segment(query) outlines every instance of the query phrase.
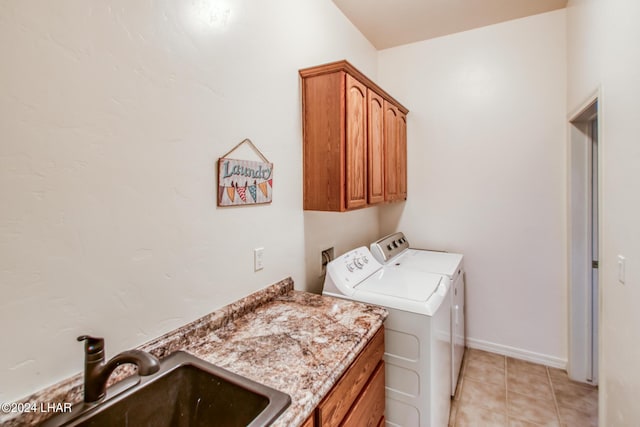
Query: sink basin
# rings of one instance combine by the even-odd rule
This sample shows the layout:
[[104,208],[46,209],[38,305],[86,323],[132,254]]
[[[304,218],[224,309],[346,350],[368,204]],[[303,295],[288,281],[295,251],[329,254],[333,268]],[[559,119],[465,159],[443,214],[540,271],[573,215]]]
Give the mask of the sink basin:
[[228,371],[189,354],[179,351],[162,360],[159,372],[147,377],[133,377],[108,389],[106,398],[98,403],[74,405],[70,414],[61,414],[49,420],[44,426],[158,426],[186,427],[191,426],[268,426],[289,406],[291,401],[288,395]]

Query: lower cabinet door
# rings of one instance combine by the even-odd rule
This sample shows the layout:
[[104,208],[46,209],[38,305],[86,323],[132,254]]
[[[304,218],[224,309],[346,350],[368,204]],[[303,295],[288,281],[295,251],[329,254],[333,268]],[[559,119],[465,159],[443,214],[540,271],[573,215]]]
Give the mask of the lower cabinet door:
[[369,381],[340,425],[347,427],[378,427],[384,416],[385,404],[385,375],[384,362],[381,361],[372,375]]
[[314,427],[314,420],[313,413],[304,423],[301,427]]

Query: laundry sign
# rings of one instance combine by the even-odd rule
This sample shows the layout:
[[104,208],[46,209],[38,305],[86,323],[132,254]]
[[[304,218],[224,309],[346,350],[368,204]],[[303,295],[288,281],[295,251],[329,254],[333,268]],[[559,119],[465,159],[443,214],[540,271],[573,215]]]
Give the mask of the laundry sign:
[[249,143],[264,161],[257,161],[234,159],[226,157],[219,158],[218,163],[218,206],[229,206],[271,203],[272,199],[273,179],[273,163],[269,162],[253,144],[250,140],[246,139],[224,156],[231,153],[243,143]]

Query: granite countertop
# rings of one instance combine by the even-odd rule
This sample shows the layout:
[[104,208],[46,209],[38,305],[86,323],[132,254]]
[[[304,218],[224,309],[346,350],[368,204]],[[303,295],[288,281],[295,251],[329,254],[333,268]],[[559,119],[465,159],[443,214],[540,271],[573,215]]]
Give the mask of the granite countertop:
[[[273,426],[298,426],[303,423],[381,326],[387,315],[386,309],[376,306],[293,290],[293,279],[288,278],[227,306],[139,347],[161,358],[177,350],[183,350],[214,364],[290,395],[292,403],[276,421]],[[82,373],[26,398],[20,402],[78,402],[82,400]],[[0,424],[12,426],[37,424],[44,419],[36,413],[29,413],[10,420],[0,418]],[[110,384],[129,376],[134,370],[129,364],[114,372]]]

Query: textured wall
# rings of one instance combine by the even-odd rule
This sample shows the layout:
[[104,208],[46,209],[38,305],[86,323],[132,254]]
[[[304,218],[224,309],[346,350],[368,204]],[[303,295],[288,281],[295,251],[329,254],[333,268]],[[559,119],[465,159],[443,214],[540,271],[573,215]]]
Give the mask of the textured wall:
[[[601,190],[600,315],[600,352],[599,379],[600,401],[599,414],[601,426],[629,426],[640,425],[640,409],[636,397],[640,392],[640,371],[637,364],[640,359],[640,242],[640,194],[637,190],[637,184],[640,180],[640,145],[638,139],[640,124],[637,117],[640,110],[640,53],[636,41],[640,39],[640,28],[637,23],[640,12],[640,3],[626,0],[570,0],[568,7],[568,111],[574,111],[599,89],[600,163]],[[617,258],[619,254],[626,258],[625,284],[619,282]]]
[[404,209],[395,209],[382,219],[382,231],[403,230],[415,246],[464,253],[467,276],[467,320],[469,345],[559,366],[566,364],[567,319],[566,302],[566,153],[566,87],[565,10],[552,12],[383,51],[379,55],[380,82],[412,108],[408,120],[409,198]]
[[[168,1],[83,1],[47,2],[10,0],[0,3],[0,193],[2,204],[0,211],[0,324],[5,326],[0,362],[0,402],[15,399],[82,370],[82,346],[74,338],[84,332],[106,337],[108,356],[142,343],[284,277],[293,276],[298,288],[306,288],[305,250],[313,241],[304,237],[306,224],[302,209],[301,115],[298,69],[344,58],[375,77],[376,51],[330,1],[230,1],[220,0]],[[216,159],[248,136],[275,165],[273,204],[253,207],[216,208]],[[340,247],[343,241],[366,240],[378,230],[377,215],[363,211],[346,236],[335,234],[329,243]],[[253,250],[264,246],[264,271],[253,272]],[[340,228],[342,216],[330,220]]]

